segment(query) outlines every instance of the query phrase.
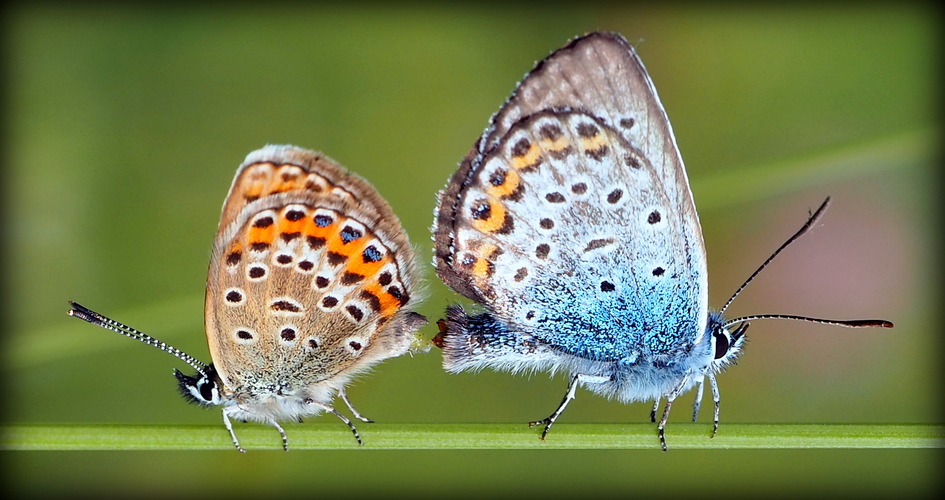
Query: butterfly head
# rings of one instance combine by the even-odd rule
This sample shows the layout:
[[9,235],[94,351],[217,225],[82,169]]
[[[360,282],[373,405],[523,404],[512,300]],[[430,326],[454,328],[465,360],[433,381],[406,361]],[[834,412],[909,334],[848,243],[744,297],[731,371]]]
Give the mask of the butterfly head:
[[725,320],[720,313],[710,313],[705,336],[710,336],[711,348],[710,352],[714,355],[711,365],[714,372],[719,372],[729,365],[734,363],[741,351],[746,340],[745,334],[750,324],[742,321],[733,331],[733,325]]
[[178,381],[179,385],[179,389],[184,398],[190,402],[205,406],[214,406],[223,404],[220,380],[212,364],[207,366],[206,370],[199,372],[193,376],[186,375],[180,371],[175,369],[174,374]]

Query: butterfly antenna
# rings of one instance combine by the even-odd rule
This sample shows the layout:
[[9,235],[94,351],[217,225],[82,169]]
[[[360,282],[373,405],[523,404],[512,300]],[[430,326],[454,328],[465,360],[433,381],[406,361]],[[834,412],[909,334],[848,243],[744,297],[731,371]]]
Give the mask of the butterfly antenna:
[[733,294],[718,312],[720,314],[724,313],[736,298],[779,254],[783,250],[803,235],[807,233],[822,216],[830,202],[831,198],[827,197],[820,207],[814,212],[803,226],[792,236],[785,242],[741,285]]
[[140,331],[104,316],[73,301],[69,301],[71,308],[68,312],[69,315],[139,341],[157,348],[170,354],[183,361],[195,369],[202,375],[207,376],[207,365],[188,354],[174,347],[156,339]]
[[892,322],[885,320],[872,319],[860,320],[844,320],[826,319],[792,315],[780,314],[764,314],[741,317],[729,320],[722,324],[722,328],[726,328],[734,324],[763,319],[776,319],[791,320],[853,328],[879,327],[890,328],[894,326]]
[[[774,319],[791,320],[846,327],[855,328],[875,327],[892,328],[894,323],[884,320],[873,319],[861,320],[835,320],[783,314],[765,314],[735,318],[727,321],[722,325],[722,329],[735,324],[762,319]],[[720,310],[719,314],[723,313],[754,278],[773,261],[777,255],[792,243],[806,233],[819,221],[830,202],[831,197],[827,197],[820,207],[812,213],[806,223],[771,255],[733,294]]]

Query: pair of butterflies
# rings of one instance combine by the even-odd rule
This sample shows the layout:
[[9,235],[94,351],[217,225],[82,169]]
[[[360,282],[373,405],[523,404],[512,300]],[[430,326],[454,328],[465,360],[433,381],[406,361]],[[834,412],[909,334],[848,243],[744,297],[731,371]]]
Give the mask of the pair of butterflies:
[[[651,80],[632,47],[618,34],[592,33],[576,39],[538,63],[501,108],[439,196],[433,229],[436,273],[452,289],[479,304],[484,311],[470,314],[460,305],[449,306],[432,342],[442,349],[445,369],[451,372],[480,369],[564,371],[571,376],[564,400],[550,416],[531,425],[544,425],[543,439],[580,386],[623,402],[654,401],[653,421],[660,401],[667,400],[657,428],[663,450],[667,449],[663,431],[674,399],[697,387],[696,413],[707,378],[715,401],[715,432],[718,426],[718,390],[715,375],[739,356],[750,320],[771,318],[803,320],[852,327],[892,327],[886,320],[837,321],[782,315],[762,315],[726,320],[722,315],[737,295],[781,250],[812,227],[825,211],[829,198],[794,236],[760,267],[717,313],[708,310],[706,257],[701,228],[682,161],[669,122]],[[404,354],[417,345],[417,332],[428,320],[414,311],[419,301],[420,266],[396,215],[371,185],[319,153],[290,146],[268,146],[250,154],[238,170],[224,205],[213,248],[206,292],[206,330],[213,363],[209,365],[145,334],[72,302],[69,314],[167,351],[197,370],[193,377],[174,370],[184,397],[201,405],[222,405],[224,421],[236,448],[242,451],[230,419],[262,422],[278,429],[287,450],[288,438],[279,423],[329,411],[339,417],[362,442],[353,423],[330,404],[336,395],[364,422],[343,391],[350,379],[381,361]]]

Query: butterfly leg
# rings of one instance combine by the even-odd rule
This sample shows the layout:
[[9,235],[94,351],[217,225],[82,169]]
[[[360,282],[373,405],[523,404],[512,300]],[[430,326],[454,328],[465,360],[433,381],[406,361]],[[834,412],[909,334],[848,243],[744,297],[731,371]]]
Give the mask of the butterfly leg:
[[225,407],[222,413],[223,419],[224,424],[230,435],[233,443],[237,450],[242,453],[247,452],[241,446],[236,436],[231,423]]
[[349,419],[339,412],[332,407],[316,401],[311,401],[311,402],[320,406],[325,410],[333,414],[345,423],[349,427],[358,443],[360,447],[364,444],[356,428],[350,419]]
[[545,423],[545,427],[539,439],[544,440],[550,429],[555,421],[574,398],[576,389],[579,383],[601,383],[611,380],[608,377],[580,374],[573,376],[569,384],[564,398],[555,411],[548,417],[541,420],[530,422],[528,427],[532,427]]
[[540,438],[541,440],[545,440],[547,434],[555,421],[574,397],[575,392],[579,378],[579,375],[574,375],[569,384],[565,395],[562,401],[554,412],[549,416],[541,420],[529,422],[529,427],[533,427],[540,424],[546,424]]
[[692,422],[696,422],[701,405],[702,397],[703,399],[705,376],[698,381],[696,391],[693,408]]
[[658,425],[658,433],[661,445],[663,451],[667,451],[668,449],[665,439],[665,434],[664,430],[667,422],[672,404],[683,388],[688,385],[688,377],[685,377],[670,393],[666,395],[667,401],[661,418]]
[[279,432],[283,442],[284,451],[288,451],[288,441],[287,436],[283,428],[275,421],[270,421],[269,424],[275,428]]
[[373,420],[363,416],[355,409],[349,400],[346,394],[345,388],[343,386],[338,393],[340,397],[355,417],[360,420],[367,423],[374,423]]
[[717,382],[714,374],[709,374],[708,376],[714,403],[714,423],[711,437],[715,437],[719,427],[720,401],[720,395]]

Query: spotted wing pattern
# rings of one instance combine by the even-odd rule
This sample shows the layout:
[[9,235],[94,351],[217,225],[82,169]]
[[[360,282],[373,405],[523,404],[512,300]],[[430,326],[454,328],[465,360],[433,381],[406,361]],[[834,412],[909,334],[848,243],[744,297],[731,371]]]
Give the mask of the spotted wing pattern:
[[426,320],[409,311],[416,301],[418,279],[414,253],[396,216],[372,186],[319,153],[289,146],[269,146],[250,154],[238,172],[225,203],[210,265],[206,301],[206,324],[211,353],[224,386],[231,391],[234,399],[275,395],[296,396],[324,402],[352,376],[382,360],[406,353],[413,340],[413,334]]
[[707,293],[704,245],[685,171],[667,118],[645,69],[633,50],[620,35],[592,33],[553,53],[528,74],[498,113],[440,196],[434,229],[436,274],[450,287],[487,307],[492,331],[508,331],[507,339],[487,342],[465,331],[471,318],[450,314],[457,322],[446,331],[445,366],[452,371],[495,365],[515,369],[547,363],[547,356],[517,354],[543,352],[562,353],[588,360],[634,362],[640,355],[652,359],[671,355],[670,350],[699,341],[707,318]]

